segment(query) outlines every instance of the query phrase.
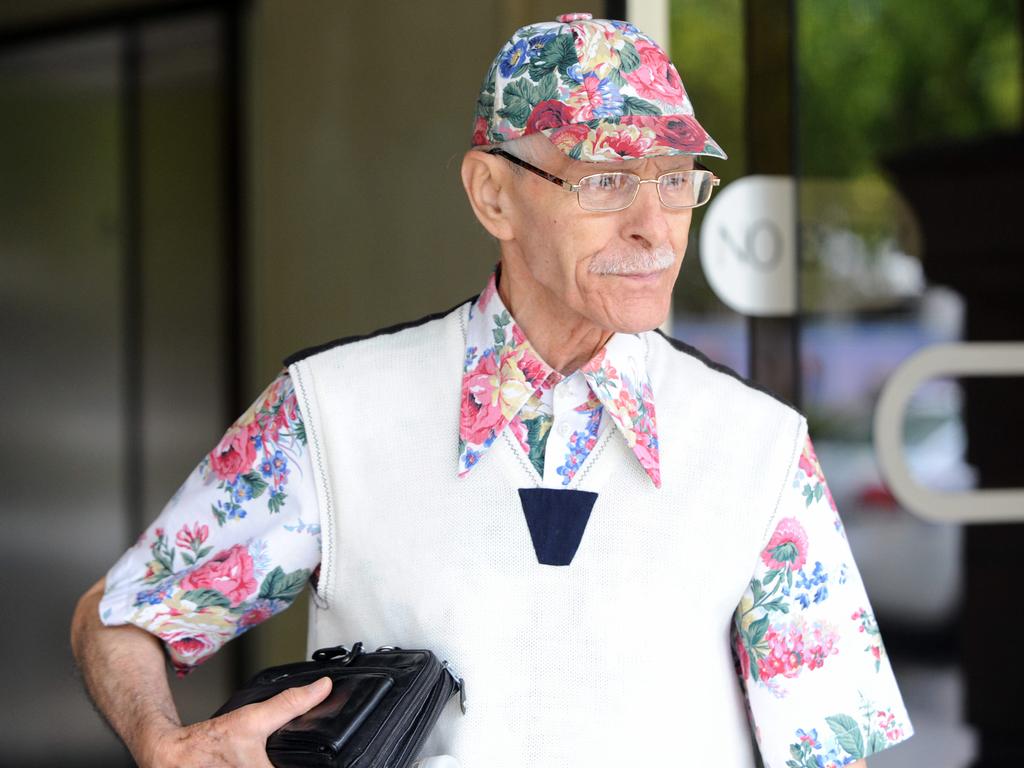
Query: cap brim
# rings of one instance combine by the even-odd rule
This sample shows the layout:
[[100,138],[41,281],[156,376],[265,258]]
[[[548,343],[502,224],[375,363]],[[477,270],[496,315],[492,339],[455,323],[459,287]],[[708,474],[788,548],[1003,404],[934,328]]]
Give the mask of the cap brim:
[[708,156],[727,159],[727,155],[692,115],[657,116],[647,115],[629,115],[618,118],[609,118],[557,126],[540,130],[558,149],[573,159],[589,162],[611,162],[657,156],[674,155]]

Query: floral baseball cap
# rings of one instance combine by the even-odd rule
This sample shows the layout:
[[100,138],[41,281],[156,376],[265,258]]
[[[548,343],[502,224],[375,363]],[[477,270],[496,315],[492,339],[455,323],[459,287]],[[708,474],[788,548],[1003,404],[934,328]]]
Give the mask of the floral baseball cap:
[[604,162],[663,155],[707,155],[724,159],[728,156],[695,119],[694,111],[677,70],[661,47],[629,22],[595,19],[589,13],[571,13],[558,16],[555,22],[535,24],[518,29],[500,51],[488,70],[477,100],[471,146],[493,145],[542,132],[557,148],[575,160]]

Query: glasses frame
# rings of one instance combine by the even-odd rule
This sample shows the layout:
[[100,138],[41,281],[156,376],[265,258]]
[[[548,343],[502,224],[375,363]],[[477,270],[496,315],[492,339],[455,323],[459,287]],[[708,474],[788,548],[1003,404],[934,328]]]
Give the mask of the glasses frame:
[[[634,203],[642,183],[654,183],[658,185],[658,199],[664,207],[675,210],[688,210],[705,205],[708,201],[692,205],[680,206],[667,204],[661,194],[661,179],[666,176],[688,170],[697,170],[710,173],[712,188],[719,186],[721,180],[707,167],[696,161],[694,169],[686,169],[666,172],[653,179],[641,179],[638,174],[625,171],[605,171],[584,176],[576,183],[563,179],[533,165],[498,147],[493,147],[486,150],[487,154],[502,157],[512,163],[527,170],[567,191],[576,193],[578,205],[585,211],[599,213],[614,212],[624,210]],[[626,205],[616,208],[596,210],[584,207],[580,199],[579,193],[585,180],[608,173],[617,173],[632,176],[638,180],[632,197]]]

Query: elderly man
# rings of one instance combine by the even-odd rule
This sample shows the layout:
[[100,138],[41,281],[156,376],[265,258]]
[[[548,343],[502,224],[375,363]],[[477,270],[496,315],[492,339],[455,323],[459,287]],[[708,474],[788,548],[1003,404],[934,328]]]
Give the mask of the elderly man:
[[300,352],[200,465],[136,545],[83,597],[73,625],[74,648],[93,698],[143,766],[269,766],[263,746],[269,733],[324,698],[328,685],[315,684],[206,722],[181,726],[164,677],[164,654],[182,674],[234,637],[283,609],[311,582],[310,647],[354,642],[430,648],[455,664],[467,681],[470,705],[465,715],[453,701],[442,714],[423,754],[450,754],[467,768],[564,768],[629,765],[752,766],[750,726],[765,763],[772,768],[854,764],[913,733],[839,519],[800,413],[690,347],[651,330],[664,321],[686,247],[693,208],[706,203],[717,180],[695,156],[726,156],[696,120],[678,74],[658,45],[630,24],[571,14],[518,30],[500,51],[484,81],[461,176],[474,214],[500,245],[500,262],[480,296],[429,318]]

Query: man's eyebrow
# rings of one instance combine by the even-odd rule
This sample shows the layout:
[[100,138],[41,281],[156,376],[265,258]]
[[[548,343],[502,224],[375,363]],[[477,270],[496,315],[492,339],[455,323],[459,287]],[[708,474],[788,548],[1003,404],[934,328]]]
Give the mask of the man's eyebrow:
[[[583,176],[615,171],[638,174],[641,166],[637,161],[628,161],[621,163],[596,163],[588,164],[588,168],[578,175]],[[695,157],[688,156],[665,157],[664,162],[655,162],[656,173],[660,174],[680,170],[691,170],[699,165]]]

